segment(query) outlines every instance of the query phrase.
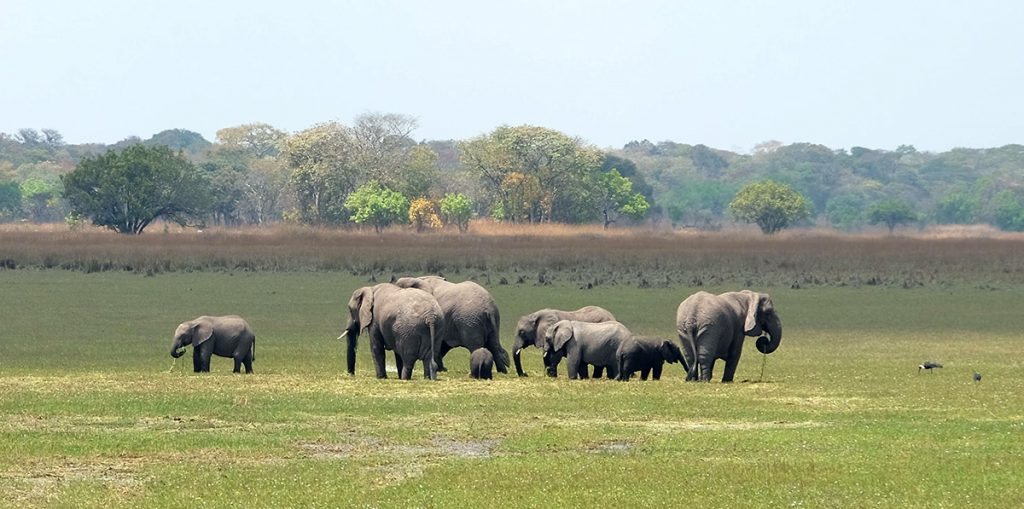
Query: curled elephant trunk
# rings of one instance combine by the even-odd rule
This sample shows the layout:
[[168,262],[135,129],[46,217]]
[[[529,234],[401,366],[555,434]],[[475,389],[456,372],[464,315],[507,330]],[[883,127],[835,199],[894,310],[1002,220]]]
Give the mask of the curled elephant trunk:
[[777,349],[780,344],[782,337],[781,325],[777,317],[773,317],[765,327],[766,336],[759,337],[756,342],[756,347],[758,351],[764,354],[771,354]]
[[179,350],[177,346],[176,346],[171,349],[170,354],[175,359],[179,358],[184,355],[185,351],[186,350],[182,349]]

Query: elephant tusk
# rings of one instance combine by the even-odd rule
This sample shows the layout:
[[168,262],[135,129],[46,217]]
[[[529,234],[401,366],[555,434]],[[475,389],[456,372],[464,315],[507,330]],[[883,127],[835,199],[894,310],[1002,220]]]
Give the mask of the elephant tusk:
[[339,340],[341,340],[346,337],[346,333],[344,333],[335,339]]

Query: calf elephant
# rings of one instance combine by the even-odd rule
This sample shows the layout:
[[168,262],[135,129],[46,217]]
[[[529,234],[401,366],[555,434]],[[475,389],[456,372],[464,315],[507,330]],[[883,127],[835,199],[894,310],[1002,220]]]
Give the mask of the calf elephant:
[[252,363],[255,359],[255,335],[247,322],[239,316],[231,315],[227,316],[201,316],[189,321],[181,323],[176,329],[170,355],[176,359],[184,355],[184,346],[193,345],[193,367],[195,372],[209,372],[211,355],[234,358],[234,372],[238,374],[243,363],[247,374],[253,372]]
[[492,373],[494,361],[493,356],[486,348],[478,348],[471,353],[470,360],[470,374],[473,379],[492,379]]
[[563,357],[567,359],[568,375],[570,379],[586,378],[586,365],[595,365],[595,378],[597,378],[598,368],[608,369],[609,378],[616,378],[618,371],[618,365],[616,354],[620,345],[631,337],[632,333],[622,324],[616,321],[597,323],[563,320],[558,322],[546,332],[544,345],[545,359],[549,372],[554,372]]
[[507,373],[509,364],[508,354],[501,345],[499,340],[500,316],[495,301],[489,292],[477,283],[469,281],[458,283],[452,283],[439,276],[401,277],[394,283],[401,288],[417,288],[427,291],[435,297],[442,311],[445,325],[441,334],[442,339],[436,358],[438,369],[445,372],[443,358],[449,350],[462,346],[471,352],[482,347],[492,352],[498,372]]
[[739,292],[729,292],[716,295],[701,291],[690,296],[678,306],[676,322],[678,335],[683,345],[683,352],[688,373],[687,380],[711,381],[714,363],[718,359],[725,359],[725,365],[722,382],[732,382],[741,355],[744,338],[760,336],[756,342],[756,349],[765,354],[773,353],[778,347],[782,338],[782,329],[780,319],[768,294],[744,290]]
[[618,380],[627,382],[634,372],[641,371],[641,380],[647,380],[650,374],[654,380],[659,380],[661,375],[664,363],[671,363],[682,362],[683,358],[681,350],[673,341],[661,338],[633,336],[621,343],[616,354],[618,362]]
[[404,289],[389,283],[355,289],[348,303],[349,320],[343,337],[347,337],[347,365],[349,374],[355,374],[356,341],[361,331],[366,330],[369,336],[371,349],[375,365],[377,378],[386,379],[385,350],[393,350],[400,378],[409,381],[416,361],[422,359],[424,366],[424,378],[436,379],[436,365],[434,360],[441,338],[439,332],[444,317],[437,302],[432,295],[422,290],[410,288]]
[[516,336],[512,347],[513,358],[518,376],[523,377],[527,376],[521,365],[521,351],[525,348],[533,345],[542,350],[545,335],[548,329],[561,320],[571,320],[583,322],[597,323],[611,321],[615,321],[615,317],[606,309],[596,306],[586,306],[574,311],[566,311],[555,309],[542,309],[521,317],[516,328]]

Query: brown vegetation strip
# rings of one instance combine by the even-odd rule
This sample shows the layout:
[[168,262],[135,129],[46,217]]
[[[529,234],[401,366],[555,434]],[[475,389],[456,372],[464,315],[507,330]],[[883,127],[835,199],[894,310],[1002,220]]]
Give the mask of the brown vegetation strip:
[[139,236],[125,236],[92,229],[77,232],[12,229],[0,231],[0,268],[54,268],[83,271],[131,271],[148,274],[179,271],[341,271],[384,278],[397,274],[442,273],[487,280],[492,284],[545,284],[555,281],[586,285],[623,284],[651,287],[675,285],[704,286],[725,284],[790,286],[794,287],[882,285],[910,287],[962,283],[996,285],[1024,283],[1024,237],[1011,235],[970,237],[952,236],[921,236],[842,235],[796,231],[770,237],[746,233],[704,233],[621,229],[607,233],[592,228],[542,227],[488,227],[467,235],[445,232],[418,235],[407,231],[369,232],[291,227],[204,231],[159,230]]

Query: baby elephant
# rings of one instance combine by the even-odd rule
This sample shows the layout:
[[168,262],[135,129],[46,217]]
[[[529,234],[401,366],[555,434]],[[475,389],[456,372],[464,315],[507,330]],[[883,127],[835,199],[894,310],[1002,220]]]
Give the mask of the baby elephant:
[[238,316],[230,316],[202,316],[180,324],[175,332],[171,353],[171,357],[178,358],[184,355],[184,346],[193,345],[193,364],[195,372],[209,372],[211,355],[234,358],[234,372],[238,374],[243,363],[247,373],[252,373],[252,363],[255,358],[255,335],[245,320]]
[[471,353],[470,362],[470,374],[473,379],[492,379],[492,371],[494,363],[494,359],[492,353],[485,348],[478,348]]
[[662,372],[663,364],[667,363],[683,362],[682,352],[675,343],[667,339],[652,337],[633,336],[620,344],[616,354],[618,362],[618,380],[627,381],[635,371],[641,371],[641,380],[646,380],[653,370],[653,380],[659,380]]

